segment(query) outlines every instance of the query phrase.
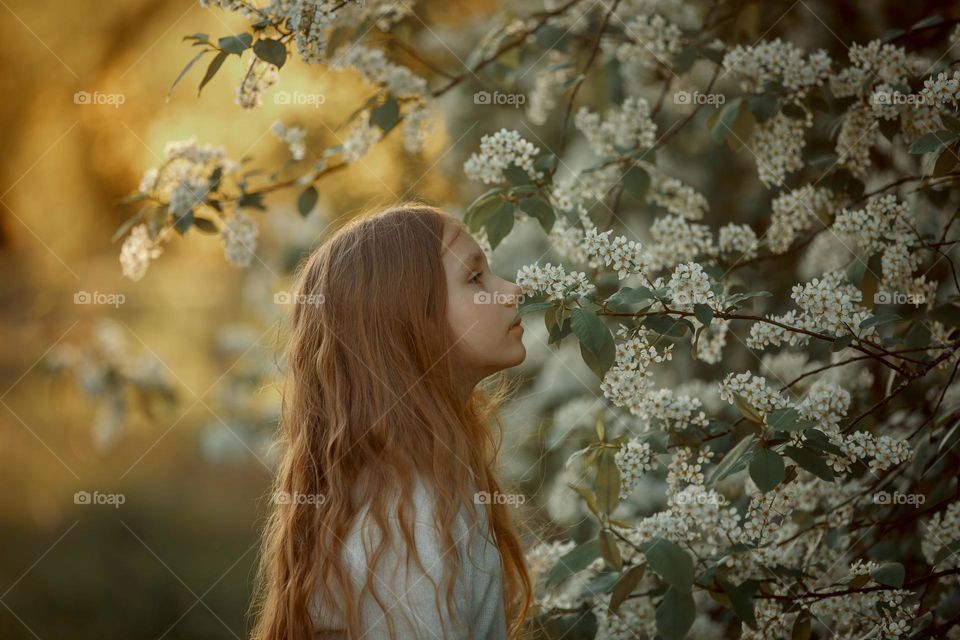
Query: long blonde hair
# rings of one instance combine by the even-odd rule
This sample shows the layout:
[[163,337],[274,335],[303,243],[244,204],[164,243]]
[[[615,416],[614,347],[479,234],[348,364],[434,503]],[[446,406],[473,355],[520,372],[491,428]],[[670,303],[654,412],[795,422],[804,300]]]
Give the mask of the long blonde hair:
[[[457,389],[450,354],[454,345],[446,316],[447,287],[441,253],[444,228],[461,221],[440,209],[416,202],[406,202],[351,218],[297,267],[281,409],[281,460],[272,495],[322,496],[323,500],[275,500],[264,530],[256,592],[251,611],[255,619],[251,640],[307,640],[312,637],[311,603],[319,588],[335,588],[340,597],[323,601],[338,606],[349,638],[362,636],[359,601],[368,590],[384,610],[389,609],[372,586],[373,567],[392,538],[387,518],[398,517],[401,536],[421,567],[406,506],[389,514],[384,499],[398,489],[400,496],[411,496],[415,473],[423,473],[434,482],[438,530],[443,550],[452,549],[454,524],[462,504],[474,522],[474,491],[500,492],[494,465],[503,440],[498,408],[512,390],[503,375],[493,376],[495,386],[474,388],[465,405]],[[531,603],[531,584],[521,544],[504,504],[486,504],[488,518],[501,555],[505,610],[511,639],[517,639]],[[366,583],[357,595],[344,562],[343,544],[359,507],[358,494],[384,537],[369,562]],[[443,568],[446,602],[453,611],[453,588],[460,561],[455,551]]]

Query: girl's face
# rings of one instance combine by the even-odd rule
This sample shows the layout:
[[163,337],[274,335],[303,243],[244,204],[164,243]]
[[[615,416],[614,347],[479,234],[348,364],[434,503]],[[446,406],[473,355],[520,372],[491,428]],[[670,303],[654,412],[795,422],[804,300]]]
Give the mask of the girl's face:
[[513,324],[521,297],[521,287],[496,275],[490,270],[483,252],[468,232],[455,223],[448,223],[445,230],[443,259],[446,273],[448,294],[448,319],[455,343],[454,354],[457,370],[463,377],[466,384],[473,385],[487,376],[520,363],[524,360],[526,353],[522,340],[523,328],[519,323]]

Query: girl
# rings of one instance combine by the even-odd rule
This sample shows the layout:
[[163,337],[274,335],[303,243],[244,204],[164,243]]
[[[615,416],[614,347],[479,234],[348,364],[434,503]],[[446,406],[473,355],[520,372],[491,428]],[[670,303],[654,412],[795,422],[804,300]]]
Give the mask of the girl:
[[428,205],[405,203],[351,220],[310,255],[297,271],[287,360],[288,378],[281,405],[284,453],[275,486],[275,504],[264,534],[252,640],[425,638],[516,639],[531,602],[531,586],[521,545],[502,500],[494,467],[503,436],[497,408],[511,390],[502,373],[487,392],[477,385],[490,375],[522,362],[526,355],[517,310],[520,287],[491,273],[481,249],[458,218]]

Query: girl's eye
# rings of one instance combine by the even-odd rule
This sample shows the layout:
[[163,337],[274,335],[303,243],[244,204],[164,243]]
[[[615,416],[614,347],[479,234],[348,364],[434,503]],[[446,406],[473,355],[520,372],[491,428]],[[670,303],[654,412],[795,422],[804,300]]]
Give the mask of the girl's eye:
[[472,282],[478,281],[483,272],[482,271],[476,273],[470,278],[469,282],[474,283]]

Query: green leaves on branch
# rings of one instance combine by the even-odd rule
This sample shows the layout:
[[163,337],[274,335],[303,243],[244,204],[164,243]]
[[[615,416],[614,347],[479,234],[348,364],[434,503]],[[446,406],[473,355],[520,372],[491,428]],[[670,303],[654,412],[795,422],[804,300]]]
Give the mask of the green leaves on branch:
[[385,136],[400,120],[400,111],[399,104],[395,96],[388,94],[384,102],[371,111],[370,122],[383,130]]
[[234,54],[239,55],[253,44],[253,36],[249,33],[242,33],[242,34],[227,36],[219,38],[218,43],[220,50],[229,54]]
[[598,509],[608,515],[614,511],[619,503],[621,482],[620,473],[615,461],[615,449],[605,448],[600,452],[599,463],[595,480],[594,490]]
[[538,195],[535,195],[530,197],[522,199],[519,204],[519,208],[525,213],[539,222],[544,232],[549,234],[557,217],[553,208],[546,199]]
[[809,420],[802,420],[797,410],[792,407],[771,410],[766,416],[766,424],[772,429],[782,431],[803,431],[815,427],[817,422]]
[[646,557],[647,566],[651,569],[673,588],[686,592],[690,592],[693,586],[694,574],[694,565],[689,553],[672,541],[664,538],[656,537],[639,546]]
[[923,154],[937,151],[955,141],[960,139],[960,133],[945,130],[941,130],[936,132],[926,134],[914,141],[909,150],[910,154]]
[[[513,228],[515,220],[515,204],[502,198],[504,188],[495,188],[478,197],[467,209],[464,220],[471,232],[476,232],[485,228],[491,248],[495,249]],[[555,214],[551,205],[538,194],[519,200],[519,209],[539,222],[545,233],[551,232],[555,220]]]
[[779,454],[771,449],[760,449],[754,453],[749,465],[750,476],[761,491],[765,493],[771,491],[785,479],[785,465]]
[[696,607],[691,593],[670,587],[656,608],[655,617],[658,634],[666,640],[681,640],[686,637],[696,617]]
[[574,333],[580,342],[581,354],[585,362],[598,377],[602,379],[609,368],[616,362],[616,347],[612,334],[600,318],[592,311],[582,308],[574,308],[571,314],[571,326]]
[[254,53],[262,60],[274,65],[279,68],[284,65],[287,55],[287,50],[285,44],[278,40],[274,39],[260,39],[254,44],[253,49]]
[[755,442],[754,436],[749,436],[742,440],[727,453],[721,461],[714,469],[708,479],[708,484],[713,484],[722,480],[726,477],[744,468],[747,463],[747,455],[751,448]]
[[600,557],[598,541],[594,539],[578,545],[558,560],[547,576],[545,584],[549,587],[558,585],[571,576],[585,569],[596,559]]
[[640,200],[645,200],[648,191],[651,183],[651,178],[647,171],[638,165],[633,164],[628,167],[623,177],[624,187],[627,192],[634,197]]
[[314,208],[318,200],[318,193],[316,188],[312,185],[309,185],[299,196],[297,202],[298,211],[302,217],[308,216]]
[[884,585],[899,588],[903,586],[905,575],[905,571],[902,564],[895,562],[887,562],[877,567],[870,571],[870,576],[877,582]]
[[755,125],[756,119],[746,105],[742,97],[736,97],[714,112],[707,120],[707,125],[714,141],[719,143],[725,141],[731,150],[736,151],[745,145],[751,136]]

